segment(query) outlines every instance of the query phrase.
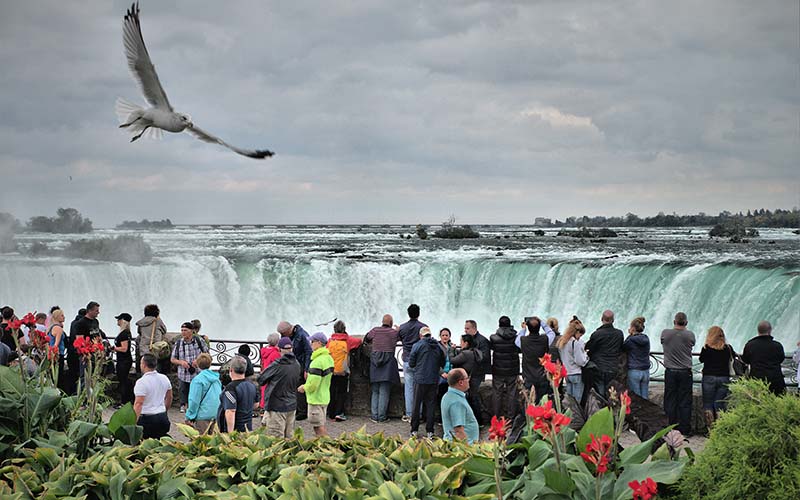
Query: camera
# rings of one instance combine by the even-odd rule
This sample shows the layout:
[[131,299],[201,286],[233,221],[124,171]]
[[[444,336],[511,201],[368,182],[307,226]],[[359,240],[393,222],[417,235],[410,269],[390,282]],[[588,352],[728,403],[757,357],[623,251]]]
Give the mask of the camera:
[[196,372],[196,368],[195,367],[190,365],[187,370],[190,375],[192,375]]

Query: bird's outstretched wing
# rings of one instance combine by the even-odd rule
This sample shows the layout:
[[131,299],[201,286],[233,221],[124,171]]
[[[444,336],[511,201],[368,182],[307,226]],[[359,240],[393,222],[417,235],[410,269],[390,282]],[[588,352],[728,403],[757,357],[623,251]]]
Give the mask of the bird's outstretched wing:
[[133,76],[137,81],[145,98],[150,105],[157,108],[173,111],[150,58],[142,36],[139,15],[140,9],[136,1],[127,12],[124,18],[123,29],[123,40],[128,64]]
[[185,129],[203,142],[212,143],[221,145],[241,155],[256,159],[262,159],[272,157],[274,153],[268,150],[249,150],[238,148],[227,143],[221,139],[206,132],[193,125]]

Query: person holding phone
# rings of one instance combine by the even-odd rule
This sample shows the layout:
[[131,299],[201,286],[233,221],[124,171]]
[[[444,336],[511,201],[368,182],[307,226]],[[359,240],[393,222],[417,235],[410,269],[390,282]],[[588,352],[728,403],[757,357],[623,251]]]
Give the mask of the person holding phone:
[[181,413],[185,412],[188,401],[191,381],[199,371],[197,367],[196,360],[200,354],[208,352],[208,347],[202,338],[195,334],[194,325],[190,322],[186,322],[181,325],[181,337],[177,340],[173,349],[172,356],[170,360],[172,364],[178,366],[178,374],[181,404],[180,409]]

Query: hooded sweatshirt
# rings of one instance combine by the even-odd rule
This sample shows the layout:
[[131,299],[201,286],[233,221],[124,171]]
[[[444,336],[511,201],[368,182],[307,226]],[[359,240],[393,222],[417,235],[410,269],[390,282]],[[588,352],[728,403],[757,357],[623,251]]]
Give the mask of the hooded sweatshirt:
[[[151,344],[162,341],[167,332],[167,328],[163,321],[159,318],[150,316],[146,316],[136,322],[136,324],[138,331],[138,353],[140,356],[151,352],[150,349]],[[158,320],[157,326],[153,330],[153,323]]]
[[311,353],[311,360],[305,385],[305,392],[308,405],[327,405],[330,401],[330,384],[334,367],[334,361],[326,347],[321,347]]
[[520,375],[520,361],[519,356],[520,350],[515,343],[517,337],[517,333],[513,327],[499,327],[494,335],[490,335],[490,344],[494,352],[492,358],[492,375],[496,376],[513,377]]
[[218,373],[209,369],[204,369],[192,379],[190,386],[186,416],[186,420],[211,420],[215,419],[217,415],[222,387]]

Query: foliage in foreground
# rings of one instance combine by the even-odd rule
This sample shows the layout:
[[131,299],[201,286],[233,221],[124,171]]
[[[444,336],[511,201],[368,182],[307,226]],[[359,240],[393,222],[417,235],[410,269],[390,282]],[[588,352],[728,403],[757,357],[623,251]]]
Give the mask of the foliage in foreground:
[[731,397],[728,409],[714,425],[705,448],[692,466],[688,467],[679,487],[682,498],[723,500],[744,498],[777,499],[800,498],[800,398],[790,395],[779,397],[769,392],[768,387],[762,381],[745,379],[731,385]]

